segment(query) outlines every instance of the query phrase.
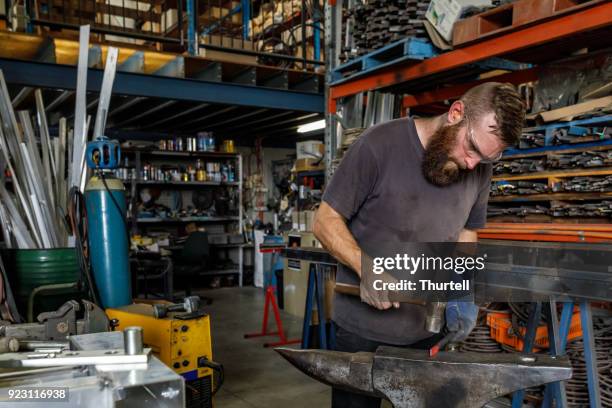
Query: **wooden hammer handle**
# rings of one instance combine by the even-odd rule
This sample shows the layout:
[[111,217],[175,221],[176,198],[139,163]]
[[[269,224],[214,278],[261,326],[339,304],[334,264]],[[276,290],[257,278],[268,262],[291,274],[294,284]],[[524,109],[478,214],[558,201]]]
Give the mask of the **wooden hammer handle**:
[[[353,296],[360,297],[360,286],[356,285],[349,284],[336,282],[335,286],[334,291],[338,293]],[[402,302],[412,304],[424,306],[427,305],[425,301],[415,299],[413,300],[402,300]]]

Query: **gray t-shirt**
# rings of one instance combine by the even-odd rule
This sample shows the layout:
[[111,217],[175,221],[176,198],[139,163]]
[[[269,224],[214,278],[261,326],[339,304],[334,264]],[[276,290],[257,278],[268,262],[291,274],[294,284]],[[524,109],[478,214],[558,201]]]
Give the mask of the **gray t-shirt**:
[[[476,229],[485,226],[487,205],[492,165],[480,165],[452,185],[440,188],[428,182],[422,174],[421,165],[424,153],[414,122],[411,118],[401,118],[369,128],[349,149],[326,188],[322,199],[348,220],[348,227],[362,250],[371,254],[381,241],[394,244],[406,242],[454,242],[463,228]],[[333,319],[340,326],[349,331],[371,340],[398,345],[408,345],[431,336],[424,328],[425,307],[403,303],[399,309],[378,310],[362,302],[359,298],[335,293]],[[336,280],[343,283],[359,284],[359,277],[345,265],[339,265]]]

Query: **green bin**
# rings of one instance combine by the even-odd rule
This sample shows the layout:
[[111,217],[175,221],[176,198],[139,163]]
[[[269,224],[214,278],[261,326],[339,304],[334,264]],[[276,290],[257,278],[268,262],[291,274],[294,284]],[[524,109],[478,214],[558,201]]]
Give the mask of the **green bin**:
[[[54,249],[6,249],[2,251],[2,256],[19,312],[26,320],[28,316],[28,300],[31,294],[36,288],[47,285],[66,284],[78,282],[80,275],[80,270],[75,248],[58,248]],[[70,299],[79,299],[83,297],[83,293],[79,292],[76,288],[41,292],[35,296],[33,314],[34,320],[39,313],[54,310]]]

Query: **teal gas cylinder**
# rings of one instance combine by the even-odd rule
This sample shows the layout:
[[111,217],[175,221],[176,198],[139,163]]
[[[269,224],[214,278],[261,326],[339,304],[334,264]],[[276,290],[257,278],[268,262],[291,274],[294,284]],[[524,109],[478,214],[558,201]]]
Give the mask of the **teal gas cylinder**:
[[[103,308],[114,308],[132,303],[131,298],[131,285],[129,266],[129,247],[127,231],[125,223],[126,205],[125,187],[121,181],[109,175],[98,172],[97,174],[91,177],[85,189],[85,199],[87,211],[87,219],[89,250],[91,265],[95,282]],[[100,178],[104,177],[108,190]],[[111,200],[111,194],[115,201]]]

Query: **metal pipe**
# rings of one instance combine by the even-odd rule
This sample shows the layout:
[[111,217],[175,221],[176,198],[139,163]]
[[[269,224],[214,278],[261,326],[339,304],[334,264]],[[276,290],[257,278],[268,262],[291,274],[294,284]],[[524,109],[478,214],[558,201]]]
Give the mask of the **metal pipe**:
[[[18,343],[18,350],[26,350],[47,349],[51,348],[56,349],[70,349],[70,341],[52,341],[30,340],[19,340]],[[16,349],[11,351],[17,351]]]
[[186,0],[186,15],[188,26],[187,35],[188,53],[191,55],[197,55],[197,46],[195,28],[194,4],[194,0]]
[[19,350],[19,341],[14,337],[1,337],[0,340],[0,353],[13,352],[15,352]]

